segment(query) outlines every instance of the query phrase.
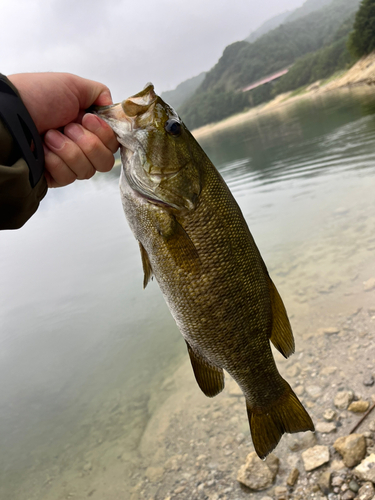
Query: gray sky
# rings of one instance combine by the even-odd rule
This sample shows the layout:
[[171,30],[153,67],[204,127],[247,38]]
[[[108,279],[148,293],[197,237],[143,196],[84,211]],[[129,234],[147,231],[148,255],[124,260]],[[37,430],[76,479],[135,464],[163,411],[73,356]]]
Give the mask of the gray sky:
[[103,82],[110,87],[114,100],[121,100],[139,91],[149,81],[153,82],[158,93],[171,89],[184,80],[211,68],[217,61],[226,45],[245,38],[265,21],[274,15],[300,6],[305,0],[202,0],[0,0],[0,16],[2,23],[0,34],[0,47],[1,72],[5,74],[36,71],[66,71]]

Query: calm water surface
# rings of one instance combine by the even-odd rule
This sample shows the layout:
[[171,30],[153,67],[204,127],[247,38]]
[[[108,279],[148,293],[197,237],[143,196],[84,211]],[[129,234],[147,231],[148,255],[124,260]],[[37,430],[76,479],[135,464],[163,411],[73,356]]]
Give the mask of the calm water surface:
[[[163,399],[163,382],[186,358],[185,345],[166,307],[155,281],[142,291],[142,271],[138,247],[125,221],[119,195],[116,173],[49,192],[37,214],[19,231],[1,233],[0,349],[0,499],[69,499],[69,488],[99,463],[103,475],[116,458],[129,463],[138,461],[137,445],[151,413]],[[363,217],[375,221],[375,98],[370,91],[341,92],[279,109],[201,141],[204,148],[228,183],[241,207],[266,262],[276,274],[312,243],[329,252],[333,234],[340,218],[344,217],[350,227],[358,225],[351,238],[360,238]],[[287,302],[289,290],[286,284],[283,292]],[[87,498],[77,493],[74,498]]]

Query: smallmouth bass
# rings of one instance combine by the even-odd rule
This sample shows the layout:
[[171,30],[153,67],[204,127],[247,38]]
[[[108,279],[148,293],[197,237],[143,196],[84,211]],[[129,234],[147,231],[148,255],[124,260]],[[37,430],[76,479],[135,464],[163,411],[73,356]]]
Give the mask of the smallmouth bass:
[[121,145],[122,167],[120,181],[121,196],[127,220],[139,244],[144,274],[144,288],[155,277],[179,329],[185,340],[196,380],[205,395],[212,398],[224,389],[224,369],[235,379],[244,394],[254,448],[260,458],[264,458],[274,449],[285,432],[292,433],[315,429],[312,420],[289,385],[279,374],[271,350],[270,341],[286,358],[294,352],[294,338],[284,305],[272,281],[239,207],[221,176],[173,109],[155,94],[153,86],[149,84],[144,90],[119,104],[96,109],[96,113],[112,127]]

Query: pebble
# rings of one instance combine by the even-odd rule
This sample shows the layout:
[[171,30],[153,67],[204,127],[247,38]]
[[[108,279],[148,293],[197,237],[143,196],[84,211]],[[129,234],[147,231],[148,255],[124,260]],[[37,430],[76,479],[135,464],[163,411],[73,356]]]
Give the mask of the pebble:
[[328,328],[324,328],[323,330],[325,334],[330,335],[338,334],[340,331],[341,330],[335,327],[326,327]]
[[335,366],[326,366],[328,367],[324,367],[321,371],[321,374],[324,375],[331,375],[337,371],[337,367]]
[[375,483],[375,455],[374,453],[364,459],[353,471],[356,476],[360,479],[364,481],[370,481],[374,483]]
[[299,470],[296,468],[294,468],[290,473],[287,479],[287,485],[293,487],[297,481],[300,473],[299,474]]
[[289,449],[294,452],[304,450],[312,447],[317,443],[317,439],[314,433],[310,431],[305,432],[293,434],[287,434],[285,438],[287,442]]
[[349,484],[349,488],[356,493],[359,491],[359,487],[358,483],[354,480],[351,480]]
[[302,458],[305,469],[307,472],[315,469],[328,462],[330,458],[328,446],[317,445],[308,449],[302,453]]
[[346,410],[353,399],[354,396],[352,391],[339,391],[336,395],[334,401],[335,406],[339,409],[342,410]]
[[320,433],[327,433],[325,434],[331,433],[336,431],[336,426],[334,423],[330,422],[317,422],[315,426],[315,430]]
[[296,387],[295,387],[294,391],[296,395],[300,397],[301,396],[304,394],[304,386],[300,385]]
[[147,468],[146,472],[146,476],[148,480],[152,483],[156,483],[160,481],[162,478],[164,474],[164,468],[162,467],[153,467],[151,466]]
[[373,277],[363,283],[364,287],[364,291],[370,291],[374,289],[375,289],[375,277]]
[[361,487],[358,492],[358,496],[357,497],[358,500],[372,500],[375,496],[375,490],[373,484],[370,482],[365,482]]
[[317,399],[321,396],[322,392],[322,388],[316,385],[308,385],[310,386],[306,386],[305,389],[306,393],[313,399]]
[[251,452],[247,457],[245,464],[240,467],[237,476],[237,481],[251,489],[259,491],[269,488],[273,483],[277,474],[279,466],[279,459],[273,454],[268,455],[265,461],[261,461],[255,452]]
[[328,495],[330,491],[331,483],[331,479],[332,473],[330,470],[326,470],[328,471],[323,472],[319,478],[318,483],[318,485],[320,489],[324,495]]
[[373,376],[371,375],[367,376],[363,381],[363,384],[366,386],[370,387],[374,385],[375,381]]
[[342,456],[344,463],[347,467],[353,467],[359,464],[365,456],[366,452],[366,442],[365,437],[361,434],[352,434],[350,435],[341,437],[336,440],[333,445],[336,451]]
[[238,433],[235,439],[238,444],[240,444],[244,442],[246,438],[244,434],[243,433],[239,433],[239,435]]
[[336,418],[337,414],[334,410],[330,409],[326,409],[323,415],[323,418],[329,422],[333,421]]
[[295,364],[289,367],[286,371],[287,376],[290,377],[295,377],[299,374],[301,370],[301,366],[300,363],[295,363]]
[[348,410],[355,413],[362,413],[367,411],[369,407],[369,402],[364,400],[360,400],[358,401],[354,401],[349,405]]
[[279,486],[275,487],[274,493],[277,500],[287,500],[289,499],[288,490],[285,486]]
[[332,486],[336,486],[340,487],[342,486],[344,482],[344,478],[343,478],[340,476],[335,476],[332,480]]
[[369,427],[370,431],[375,432],[375,420],[374,420],[370,422]]
[[354,499],[356,495],[353,491],[349,490],[348,490],[342,495],[341,496],[341,500],[350,500]]

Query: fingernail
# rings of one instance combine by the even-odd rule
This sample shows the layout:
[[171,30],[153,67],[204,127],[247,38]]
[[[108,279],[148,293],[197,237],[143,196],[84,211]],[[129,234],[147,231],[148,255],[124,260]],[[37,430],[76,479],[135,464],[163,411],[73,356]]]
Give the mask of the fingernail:
[[64,133],[70,138],[74,141],[76,141],[80,139],[80,138],[84,133],[83,129],[80,125],[73,123],[68,125],[64,128]]
[[63,147],[65,143],[65,139],[63,135],[59,132],[55,130],[49,130],[45,135],[45,141],[48,146],[53,148],[54,149],[58,150],[62,148]]
[[89,130],[94,133],[103,127],[103,123],[96,115],[90,114],[89,113],[85,115],[85,122],[84,126]]

